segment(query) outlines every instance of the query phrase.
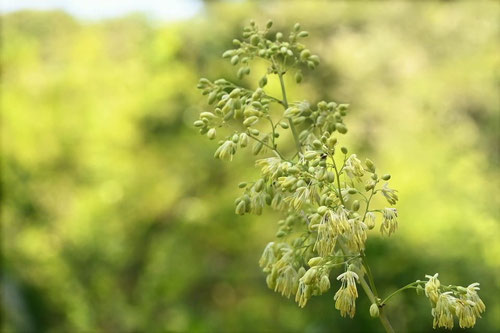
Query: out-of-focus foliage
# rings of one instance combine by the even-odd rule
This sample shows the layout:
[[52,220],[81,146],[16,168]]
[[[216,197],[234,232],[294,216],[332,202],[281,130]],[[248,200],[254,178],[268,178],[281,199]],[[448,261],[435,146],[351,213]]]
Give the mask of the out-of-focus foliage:
[[[500,4],[493,2],[431,3],[352,3],[294,2],[207,4],[202,15],[185,22],[158,24],[138,16],[85,24],[59,12],[20,12],[2,16],[1,102],[2,254],[2,330],[6,332],[63,332],[258,331],[316,332],[380,330],[377,322],[369,317],[369,302],[361,297],[356,320],[342,319],[333,312],[333,292],[313,299],[304,310],[268,290],[257,263],[262,248],[275,232],[274,218],[236,217],[233,212],[238,181],[256,174],[242,155],[229,164],[213,159],[214,143],[199,138],[190,124],[206,103],[195,88],[200,72],[211,79],[218,77],[236,78],[232,67],[220,58],[221,52],[231,46],[231,39],[251,17],[262,23],[271,17],[279,29],[299,21],[312,35],[308,44],[323,61],[314,77],[306,74],[302,85],[290,91],[289,99],[314,98],[351,103],[351,114],[345,119],[352,131],[346,137],[357,151],[374,157],[381,169],[391,170],[394,186],[400,190],[400,232],[389,242],[379,237],[368,244],[372,269],[382,294],[436,271],[449,283],[464,284],[479,280],[487,311],[474,330],[481,332],[500,331],[500,213],[499,150],[500,103],[498,87],[500,76]],[[405,294],[395,297],[387,313],[398,331],[431,331],[432,319],[426,298]],[[259,73],[252,73],[247,82],[257,82]]]

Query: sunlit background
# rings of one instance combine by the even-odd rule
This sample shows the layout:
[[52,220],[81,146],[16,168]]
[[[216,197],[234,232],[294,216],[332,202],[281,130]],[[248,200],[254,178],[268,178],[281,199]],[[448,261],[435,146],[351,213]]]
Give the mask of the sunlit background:
[[[300,87],[289,81],[290,100],[332,100],[351,104],[346,142],[361,158],[370,157],[380,169],[390,172],[400,195],[400,230],[389,239],[370,234],[367,253],[380,292],[385,295],[407,283],[439,271],[443,283],[466,285],[478,281],[488,310],[473,331],[500,332],[500,136],[500,2],[336,2],[98,1],[2,1],[1,89],[1,131],[2,231],[1,290],[2,332],[382,332],[380,323],[368,316],[369,301],[361,294],[355,319],[342,319],[334,306],[335,285],[330,292],[312,299],[305,309],[268,289],[257,262],[264,245],[275,236],[277,216],[268,211],[260,217],[235,216],[233,202],[238,193],[237,182],[257,176],[252,157],[239,154],[231,164],[212,159],[216,144],[199,135],[191,125],[199,112],[209,107],[196,89],[198,77],[236,79],[235,69],[220,56],[251,18],[262,24],[273,18],[277,29],[287,30],[297,21],[311,33],[306,44],[323,60],[317,71],[307,73]],[[398,332],[433,332],[429,300],[410,291],[393,298],[388,310],[389,318]],[[254,88],[262,73],[254,71],[243,83]]]

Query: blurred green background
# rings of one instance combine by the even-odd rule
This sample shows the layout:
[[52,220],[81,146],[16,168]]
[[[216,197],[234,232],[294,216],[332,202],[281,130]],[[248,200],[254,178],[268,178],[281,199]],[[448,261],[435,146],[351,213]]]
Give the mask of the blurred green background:
[[[239,154],[231,164],[212,159],[216,144],[199,135],[192,125],[199,112],[209,107],[195,87],[199,77],[236,79],[234,69],[220,56],[251,18],[262,24],[272,18],[277,29],[288,29],[297,21],[311,33],[306,44],[323,59],[318,70],[306,74],[303,85],[290,84],[289,99],[330,100],[351,103],[346,142],[363,159],[370,156],[381,169],[393,174],[392,184],[400,191],[400,229],[393,238],[383,239],[374,231],[368,242],[369,259],[379,289],[385,295],[402,285],[438,271],[443,283],[465,285],[478,281],[487,311],[474,330],[478,332],[500,332],[500,147],[500,27],[498,2],[408,3],[319,2],[207,2],[195,17],[163,23],[140,14],[96,21],[82,21],[60,11],[22,11],[2,15],[1,82],[1,140],[2,222],[1,285],[2,332],[382,332],[380,322],[369,317],[367,298],[361,294],[355,319],[342,319],[334,308],[333,295],[337,286],[323,296],[313,298],[305,309],[269,290],[257,262],[266,243],[274,238],[277,217],[268,211],[261,217],[234,216],[233,200],[238,194],[237,182],[256,176],[252,155]],[[433,332],[430,307],[426,298],[407,291],[393,299],[387,312],[399,332]],[[262,73],[254,71],[244,83],[254,88]]]

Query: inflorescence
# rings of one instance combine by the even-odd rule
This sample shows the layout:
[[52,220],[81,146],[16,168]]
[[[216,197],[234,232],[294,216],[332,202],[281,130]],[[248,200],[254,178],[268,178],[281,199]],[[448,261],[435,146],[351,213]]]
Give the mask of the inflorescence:
[[[333,102],[321,101],[315,104],[304,101],[288,102],[286,94],[284,76],[292,73],[297,83],[303,81],[303,68],[316,69],[320,59],[300,42],[309,34],[296,23],[286,40],[282,33],[270,34],[271,20],[262,31],[253,21],[243,31],[243,38],[232,41],[236,48],[224,52],[223,57],[229,59],[232,65],[239,66],[237,77],[241,79],[250,74],[250,62],[256,60],[267,64],[267,72],[261,77],[255,90],[242,87],[225,79],[211,81],[203,77],[198,85],[214,110],[202,112],[194,125],[211,140],[218,138],[220,143],[213,156],[222,160],[232,160],[236,153],[250,147],[253,155],[267,155],[255,162],[261,171],[261,178],[238,184],[244,193],[235,200],[235,213],[241,215],[249,213],[260,215],[266,206],[283,213],[283,219],[278,221],[277,239],[266,246],[259,262],[270,288],[288,298],[293,296],[300,307],[304,307],[313,295],[320,295],[328,291],[332,283],[330,276],[332,269],[341,268],[339,289],[334,295],[335,306],[342,316],[354,317],[358,297],[357,284],[361,283],[372,302],[369,313],[374,317],[382,316],[381,309],[390,296],[383,301],[378,298],[371,274],[364,258],[368,231],[378,224],[381,235],[391,236],[398,229],[398,211],[393,207],[398,201],[397,190],[391,188],[388,181],[392,178],[388,173],[380,175],[374,163],[369,158],[362,162],[356,154],[349,154],[348,149],[339,145],[338,138],[349,131],[343,121],[350,105]],[[426,282],[417,281],[401,289],[416,288],[418,292],[425,283],[425,294],[431,301],[434,327],[453,328],[453,315],[458,316],[460,327],[472,327],[485,308],[477,293],[477,283],[467,287],[441,286],[435,274]],[[283,96],[275,97],[264,90],[271,75],[279,80]],[[293,137],[295,152],[286,152],[278,143],[280,136],[288,131]],[[380,195],[387,203],[388,207],[372,207],[372,198]],[[371,285],[365,283],[365,275]]]

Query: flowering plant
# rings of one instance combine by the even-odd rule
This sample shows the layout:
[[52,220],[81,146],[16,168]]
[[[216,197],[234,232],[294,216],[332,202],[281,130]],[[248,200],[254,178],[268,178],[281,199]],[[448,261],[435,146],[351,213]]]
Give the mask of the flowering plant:
[[[222,160],[231,160],[238,151],[245,150],[253,140],[252,151],[253,155],[266,154],[255,162],[261,170],[261,178],[239,184],[244,193],[235,201],[237,215],[251,213],[260,215],[266,205],[284,214],[278,224],[277,239],[266,246],[259,262],[270,288],[286,297],[293,296],[300,307],[304,307],[312,296],[326,293],[331,287],[331,272],[340,269],[340,287],[333,297],[341,316],[355,317],[358,294],[357,285],[361,287],[371,302],[369,311],[372,317],[378,317],[388,333],[394,331],[385,313],[386,305],[392,296],[405,289],[414,289],[430,299],[434,327],[453,328],[455,315],[461,327],[473,327],[486,308],[477,293],[479,283],[474,283],[465,288],[458,286],[442,286],[437,277],[426,275],[427,280],[410,283],[384,298],[378,294],[365,251],[368,230],[375,228],[378,222],[381,235],[391,236],[398,229],[398,211],[392,207],[373,207],[372,200],[375,196],[381,196],[392,206],[398,202],[398,191],[389,186],[390,174],[380,174],[374,163],[368,158],[364,162],[339,144],[339,137],[348,131],[344,121],[349,105],[323,101],[313,104],[306,101],[288,101],[284,77],[293,73],[296,83],[302,82],[304,68],[315,69],[319,64],[319,58],[300,42],[309,34],[296,23],[286,40],[281,32],[270,34],[271,20],[262,31],[253,21],[243,31],[243,40],[234,39],[235,49],[227,50],[222,56],[229,59],[232,65],[239,65],[237,76],[241,79],[250,73],[250,62],[259,59],[267,64],[267,71],[259,81],[259,88],[251,90],[224,79],[212,81],[202,77],[198,85],[215,110],[202,112],[194,125],[211,140],[225,130],[228,134],[221,137],[214,156]],[[270,76],[278,79],[282,97],[273,96],[264,90]],[[286,151],[278,143],[280,136],[288,132],[293,137],[295,152]]]

